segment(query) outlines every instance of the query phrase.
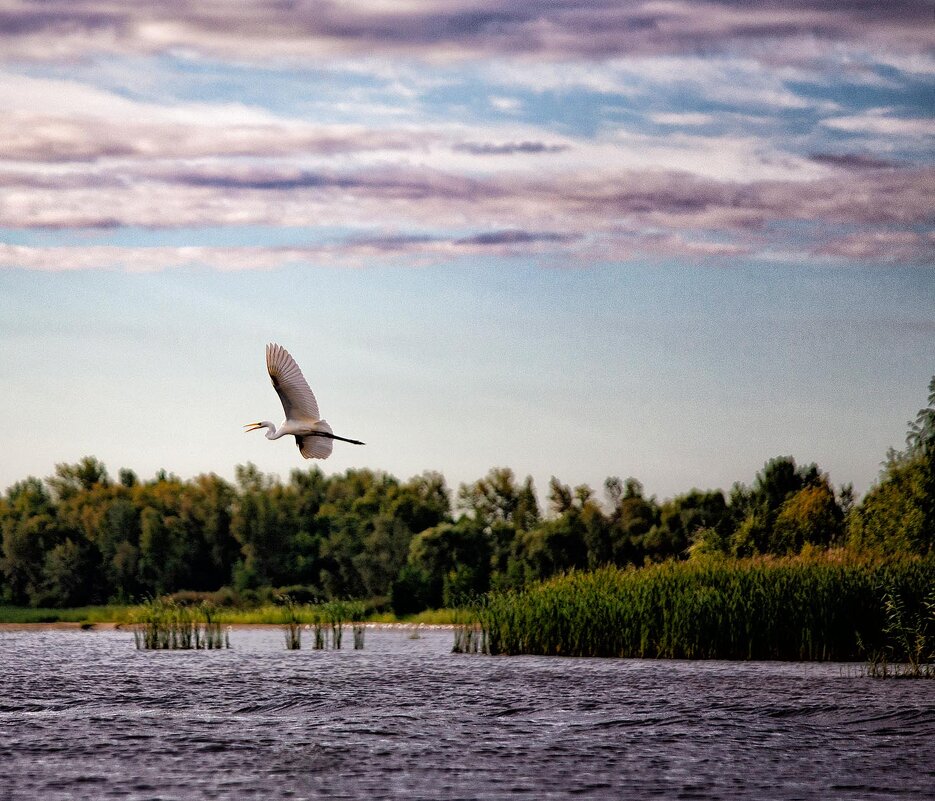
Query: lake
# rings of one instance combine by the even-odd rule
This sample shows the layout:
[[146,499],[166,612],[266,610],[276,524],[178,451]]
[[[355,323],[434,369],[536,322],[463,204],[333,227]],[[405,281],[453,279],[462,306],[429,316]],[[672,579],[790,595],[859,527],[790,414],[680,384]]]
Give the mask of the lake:
[[426,629],[417,640],[401,629],[367,629],[365,650],[354,651],[347,631],[343,651],[286,651],[279,628],[234,629],[231,651],[136,651],[129,631],[0,631],[0,801],[75,799],[489,799],[512,798],[816,799],[935,798],[935,681],[877,680],[859,676],[859,665],[574,659],[451,654],[452,631]]

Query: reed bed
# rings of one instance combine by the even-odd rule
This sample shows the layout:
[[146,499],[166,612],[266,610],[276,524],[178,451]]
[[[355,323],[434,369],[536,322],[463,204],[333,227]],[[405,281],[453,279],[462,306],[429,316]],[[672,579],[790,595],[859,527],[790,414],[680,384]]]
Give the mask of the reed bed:
[[335,600],[322,605],[324,615],[331,632],[332,646],[333,650],[340,650],[342,645],[343,629],[344,623],[348,616],[348,607],[346,603],[339,600]]
[[301,647],[301,623],[298,616],[295,603],[291,597],[286,596],[282,600],[282,605],[285,611],[286,618],[285,627],[285,634],[286,648],[289,650],[299,650]]
[[454,626],[454,641],[452,649],[452,653],[488,653],[489,649],[487,644],[486,631],[481,624],[481,611],[484,602],[477,600],[457,611],[452,622]]
[[230,647],[229,631],[223,630],[213,608],[207,604],[188,606],[160,599],[155,599],[138,607],[131,624],[136,648],[142,650],[210,650]]
[[352,627],[353,637],[353,646],[354,650],[364,650],[365,628],[364,620],[366,616],[366,606],[363,602],[357,601],[347,602],[346,608],[347,618]]
[[605,568],[589,573],[571,573],[517,592],[491,594],[473,613],[482,634],[485,653],[659,658],[845,661],[864,659],[869,653],[885,653],[891,662],[908,662],[912,656],[893,633],[884,598],[899,598],[907,620],[912,617],[920,641],[918,662],[932,662],[932,644],[935,640],[935,604],[925,607],[935,579],[935,556],[883,562],[838,555],[821,558],[760,559],[729,561],[672,562],[636,569]]
[[313,649],[320,650],[326,649],[330,639],[331,649],[338,650],[342,649],[344,625],[349,622],[352,626],[355,650],[364,649],[364,619],[367,607],[362,602],[337,600],[315,605],[308,604],[299,605],[286,595],[280,602],[280,616],[283,623],[287,649],[296,650],[301,649],[301,635],[303,628],[313,633]]
[[[867,656],[866,674],[875,678],[935,678],[935,582],[929,588],[920,608],[912,609],[900,595],[891,589],[884,594],[884,609],[887,621],[884,630],[888,643],[881,649],[872,649]],[[903,655],[904,661],[892,661],[898,655]]]

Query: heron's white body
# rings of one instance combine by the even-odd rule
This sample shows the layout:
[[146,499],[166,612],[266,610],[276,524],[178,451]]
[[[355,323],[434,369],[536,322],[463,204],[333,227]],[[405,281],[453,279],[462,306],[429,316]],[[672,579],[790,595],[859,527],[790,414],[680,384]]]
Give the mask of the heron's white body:
[[285,349],[274,343],[269,343],[266,350],[268,372],[283,405],[286,419],[278,428],[271,420],[248,424],[245,428],[249,431],[267,428],[266,439],[275,440],[288,435],[295,436],[298,447],[303,457],[324,459],[331,455],[334,439],[356,444],[364,443],[335,435],[327,422],[321,419],[316,399],[296,362]]

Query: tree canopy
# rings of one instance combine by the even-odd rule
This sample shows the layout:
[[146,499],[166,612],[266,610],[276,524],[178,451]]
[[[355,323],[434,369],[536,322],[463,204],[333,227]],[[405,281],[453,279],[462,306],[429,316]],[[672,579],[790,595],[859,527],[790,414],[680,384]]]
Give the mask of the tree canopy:
[[60,464],[46,480],[29,477],[10,486],[0,499],[0,601],[19,605],[64,606],[111,601],[123,602],[180,590],[213,591],[225,587],[247,599],[275,587],[306,598],[367,598],[406,614],[431,606],[451,605],[488,590],[514,588],[566,571],[684,559],[797,553],[806,548],[846,547],[883,553],[930,553],[935,547],[935,376],[925,406],[909,424],[905,450],[889,452],[879,480],[858,505],[851,486],[836,488],[816,464],[799,465],[791,455],[768,459],[749,485],[738,483],[730,491],[693,489],[662,502],[647,496],[637,478],[607,477],[601,496],[585,485],[570,487],[553,476],[548,488],[546,509],[541,509],[532,478],[518,479],[510,469],[501,466],[452,493],[439,473],[427,473],[404,480],[366,468],[328,477],[318,468],[293,471],[287,482],[261,472],[252,464],[237,466],[233,484],[211,473],[185,481],[162,470],[148,482],[123,468],[114,482],[103,464],[89,455],[75,464]]

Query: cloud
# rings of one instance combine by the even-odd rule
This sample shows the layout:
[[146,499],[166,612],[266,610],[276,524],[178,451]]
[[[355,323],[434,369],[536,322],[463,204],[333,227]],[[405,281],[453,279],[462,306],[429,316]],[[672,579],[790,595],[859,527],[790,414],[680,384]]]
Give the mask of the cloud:
[[[933,224],[935,168],[840,169],[812,181],[725,181],[684,173],[647,170],[607,170],[586,174],[566,172],[524,174],[513,172],[470,177],[412,166],[350,170],[297,171],[291,166],[144,165],[134,174],[123,167],[103,176],[97,171],[68,170],[41,174],[0,170],[0,225],[8,228],[103,231],[117,227],[180,228],[233,225],[306,228],[328,226],[366,230],[377,220],[391,233],[348,238],[322,249],[295,251],[302,260],[357,265],[362,261],[411,256],[423,263],[436,263],[471,253],[530,254],[571,260],[680,254],[706,257],[794,252],[841,258],[870,257],[888,243],[893,247],[884,261],[931,261],[931,240],[905,232]],[[81,257],[80,263],[89,268],[95,259]],[[278,253],[272,260],[281,263],[289,254]],[[433,232],[425,232],[426,220],[432,220]]]
[[522,108],[522,101],[515,97],[497,96],[496,95],[489,98],[490,106],[497,111],[508,114],[517,114]]
[[932,255],[935,251],[935,231],[922,232],[907,230],[893,230],[889,231],[864,231],[830,239],[814,248],[814,255],[830,258],[889,264],[921,264],[932,265]]
[[455,151],[484,156],[491,155],[537,154],[548,153],[557,153],[569,150],[570,146],[566,144],[549,144],[541,142],[524,141],[522,142],[509,142],[500,144],[469,142],[455,144],[453,148]]
[[134,122],[77,115],[65,116],[47,112],[32,113],[12,112],[0,116],[0,138],[4,143],[2,158],[7,161],[42,162],[53,163],[101,161],[126,158],[157,159],[186,159],[254,156],[268,158],[298,155],[328,157],[360,153],[399,152],[431,144],[432,134],[401,130],[370,130],[357,126],[299,124],[283,121],[279,123],[217,127],[201,122]]
[[716,121],[716,117],[712,114],[696,112],[672,112],[670,113],[656,113],[650,114],[648,118],[654,123],[661,125],[665,125],[681,127],[686,126],[700,126],[712,124]]
[[455,244],[464,245],[494,246],[507,245],[526,245],[534,243],[565,243],[574,241],[578,239],[577,235],[546,232],[534,232],[510,229],[499,231],[493,231],[462,238],[455,240]]
[[[920,108],[918,80],[881,65],[897,50],[915,77],[926,72],[922,5],[790,0],[754,7],[736,2],[569,0],[442,0],[338,3],[186,4],[176,0],[124,5],[76,0],[8,5],[0,14],[0,47],[14,63],[0,77],[0,226],[15,230],[24,250],[5,250],[6,263],[161,270],[181,261],[247,269],[289,262],[355,265],[395,260],[424,264],[477,255],[562,262],[657,257],[709,260],[794,254],[796,259],[924,261],[931,242],[915,232],[932,224],[933,198],[929,122]],[[239,242],[255,228],[356,231],[329,245],[227,249],[199,247],[199,226],[228,227]],[[161,231],[191,229],[192,249],[109,246],[128,237],[120,229],[147,229],[148,242],[178,242]],[[835,77],[850,67],[862,77],[861,91]],[[29,247],[49,236],[61,247]],[[150,68],[153,75],[137,86],[136,74]],[[370,112],[376,102],[397,113]]]
[[[707,176],[659,169],[527,172],[506,171],[476,177],[414,165],[370,166],[357,169],[302,170],[291,164],[170,163],[144,162],[106,167],[72,165],[58,170],[0,169],[0,224],[13,228],[41,227],[56,208],[62,214],[61,225],[71,225],[69,209],[81,208],[82,217],[97,209],[102,218],[130,226],[187,226],[196,207],[201,220],[211,224],[225,223],[228,209],[235,209],[245,223],[258,224],[305,211],[355,222],[369,222],[376,206],[385,218],[416,222],[431,214],[443,225],[477,215],[479,220],[521,219],[527,231],[541,228],[527,222],[555,218],[586,219],[596,228],[624,217],[666,220],[683,218],[696,225],[712,212],[725,212],[715,227],[750,228],[778,220],[820,219],[840,223],[923,224],[931,220],[935,168],[836,171],[813,180],[718,180]],[[729,225],[731,214],[746,222]],[[156,219],[149,216],[154,208],[162,211]]]
[[878,108],[858,114],[828,118],[821,121],[821,125],[834,130],[855,134],[883,135],[889,137],[914,137],[932,138],[935,134],[931,118],[908,118],[894,115],[890,109]]
[[[930,45],[931,7],[919,0],[894,4],[869,4],[860,0],[806,3],[801,0],[786,0],[759,6],[729,2],[613,2],[609,0],[532,0],[519,4],[502,0],[428,0],[421,4],[325,3],[312,2],[245,4],[233,0],[195,5],[177,0],[154,0],[145,4],[104,4],[91,0],[48,0],[40,4],[19,4],[0,12],[0,40],[8,58],[42,60],[75,58],[91,53],[158,53],[185,51],[259,61],[277,57],[303,60],[378,53],[437,60],[498,55],[598,60],[639,55],[762,51],[764,42],[838,41],[880,47],[905,54],[926,53]],[[768,56],[781,59],[781,50],[773,47]]]
[[438,135],[409,128],[376,128],[359,125],[319,124],[275,116],[261,109],[230,103],[188,103],[169,105],[134,100],[74,81],[29,78],[0,72],[0,105],[6,110],[0,117],[0,139],[4,144],[0,158],[7,161],[58,162],[89,161],[119,158],[179,159],[258,156],[266,158],[294,155],[329,157],[357,153],[398,152],[431,145]]
[[528,258],[549,253],[549,245],[574,242],[579,238],[572,234],[507,230],[463,236],[444,236],[417,234],[385,234],[351,237],[339,242],[312,246],[260,247],[137,247],[94,245],[62,246],[29,246],[0,244],[0,269],[20,269],[40,271],[121,270],[131,272],[151,272],[187,266],[196,266],[228,271],[273,269],[290,264],[303,264],[311,266],[338,266],[358,268],[387,263],[415,266],[441,263],[479,253]]
[[845,169],[866,170],[896,168],[903,165],[897,162],[861,153],[845,153],[841,154],[823,153],[816,153],[809,156],[812,160],[818,163]]

